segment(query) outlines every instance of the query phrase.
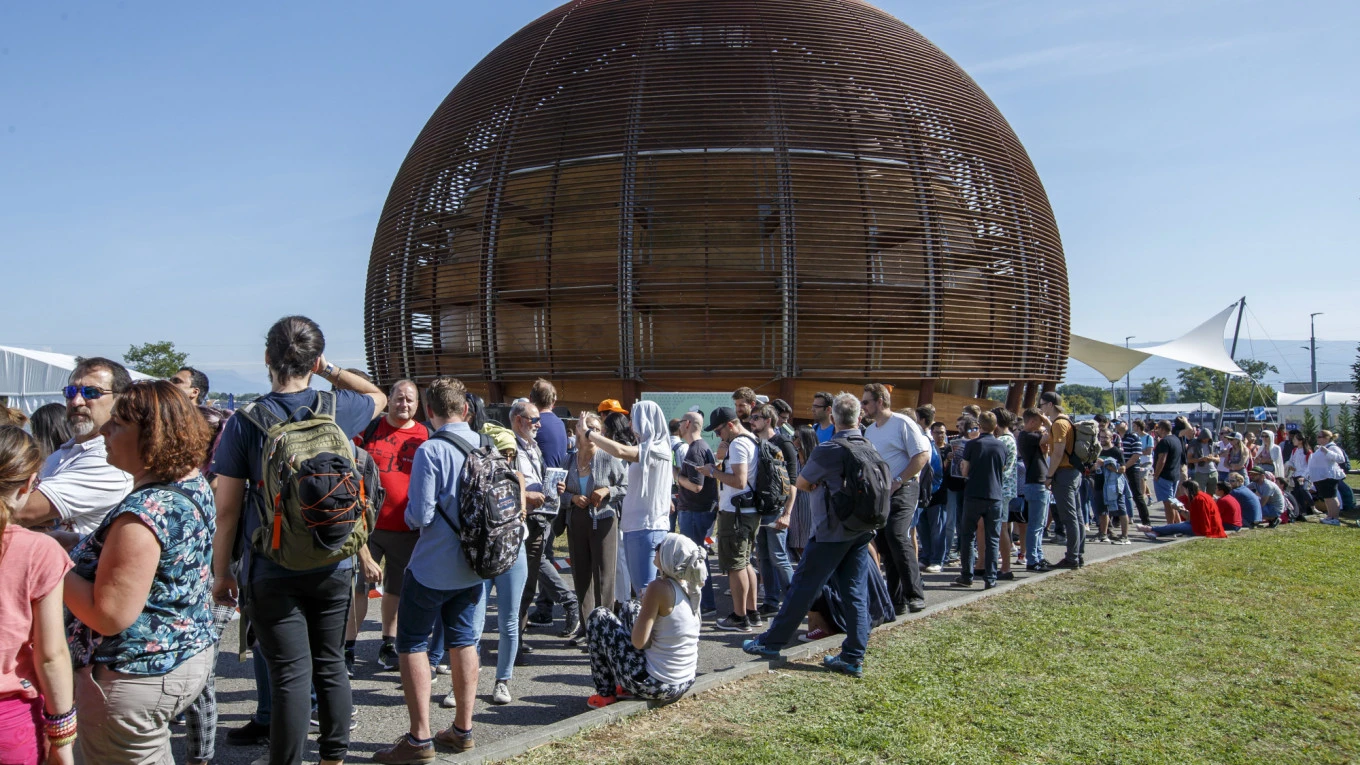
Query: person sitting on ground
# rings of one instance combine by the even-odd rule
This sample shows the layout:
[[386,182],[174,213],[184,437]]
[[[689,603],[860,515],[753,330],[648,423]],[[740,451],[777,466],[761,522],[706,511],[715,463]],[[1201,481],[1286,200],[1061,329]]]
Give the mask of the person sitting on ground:
[[0,611],[5,617],[0,629],[0,717],[5,731],[0,743],[0,762],[36,764],[44,758],[52,765],[70,765],[73,761],[72,744],[76,735],[76,717],[73,700],[71,663],[63,620],[63,579],[72,564],[56,540],[9,522],[11,509],[21,506],[34,487],[41,462],[40,450],[34,439],[15,426],[0,426],[0,553]]
[[1225,531],[1239,531],[1242,527],[1242,508],[1236,497],[1231,494],[1231,487],[1225,482],[1215,482],[1216,502]]
[[699,604],[702,584],[707,577],[706,553],[685,536],[668,532],[661,541],[652,558],[660,575],[647,585],[640,600],[624,604],[618,617],[604,607],[596,608],[586,620],[592,679],[596,693],[586,701],[593,708],[603,707],[623,697],[635,697],[660,701],[672,701],[684,694],[693,683],[697,673],[700,624]]
[[73,664],[77,667],[76,704],[86,722],[76,742],[86,763],[171,762],[170,721],[200,696],[213,669],[217,637],[212,608],[210,569],[217,510],[213,492],[199,470],[212,434],[193,403],[170,382],[134,382],[120,394],[101,430],[109,464],[133,476],[134,488],[69,554],[75,566],[66,576],[64,602],[75,622],[67,629]]
[[1285,497],[1283,492],[1277,484],[1274,475],[1270,472],[1256,465],[1250,472],[1251,482],[1249,488],[1259,500],[1261,505],[1262,516],[1268,526],[1272,528],[1278,525],[1283,520],[1287,520],[1285,513]]
[[[845,594],[834,577],[824,585],[821,596],[813,603],[808,613],[808,628],[806,633],[798,637],[799,641],[808,642],[847,632],[848,619],[854,617],[845,613]],[[874,629],[885,623],[896,621],[897,615],[886,579],[881,572],[882,559],[874,543],[868,548],[873,564],[866,569],[867,601],[870,619],[870,629]]]
[[1263,523],[1263,514],[1260,499],[1247,487],[1243,474],[1239,472],[1233,472],[1228,475],[1227,480],[1231,496],[1236,499],[1241,509],[1242,518],[1241,522],[1242,528],[1253,528]]
[[1186,510],[1189,520],[1182,522],[1153,527],[1139,524],[1138,530],[1144,532],[1153,541],[1163,536],[1188,535],[1216,538],[1226,538],[1226,533],[1215,502],[1208,494],[1202,491],[1198,483],[1192,480],[1188,480],[1183,483]]

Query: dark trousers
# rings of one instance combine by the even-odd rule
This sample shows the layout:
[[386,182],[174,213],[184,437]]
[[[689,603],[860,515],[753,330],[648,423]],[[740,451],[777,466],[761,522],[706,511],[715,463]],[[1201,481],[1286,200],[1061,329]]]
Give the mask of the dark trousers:
[[924,600],[925,595],[922,583],[917,552],[910,535],[919,493],[918,479],[913,479],[892,494],[890,515],[884,528],[877,533],[877,545],[883,564],[890,596],[895,609],[901,612],[909,601]]
[[959,527],[962,571],[959,578],[971,581],[976,567],[976,552],[974,542],[979,520],[983,521],[985,548],[984,580],[988,585],[996,583],[1000,558],[1000,539],[1004,517],[1002,500],[965,498],[962,518]]
[[525,542],[525,551],[528,567],[528,572],[523,593],[521,597],[519,611],[520,624],[525,624],[528,611],[537,593],[540,579],[547,577],[550,583],[556,578],[556,585],[550,595],[560,598],[562,593],[567,593],[574,602],[575,596],[568,591],[554,567],[549,563],[548,567],[552,572],[550,577],[543,570],[545,548],[552,538],[551,526],[553,518],[531,515],[525,521],[528,532]]
[[[572,589],[567,587],[556,567],[553,549],[556,538],[561,532],[558,527],[565,528],[555,517],[549,528],[544,541],[543,551],[538,570],[538,593],[535,605],[538,610],[551,614],[554,604],[561,604],[564,609],[577,604],[577,597]],[[559,509],[559,518],[564,511]]]
[[570,506],[568,511],[567,529],[573,579],[583,619],[597,607],[613,608],[618,548],[617,517],[609,516],[592,521],[587,510]]
[[272,680],[272,711],[269,759],[272,765],[296,765],[301,762],[309,727],[311,686],[316,688],[320,728],[318,746],[321,759],[343,759],[347,755],[352,699],[343,650],[353,584],[351,569],[253,581],[246,607]]
[[1147,504],[1144,492],[1145,486],[1145,471],[1140,466],[1125,471],[1129,487],[1133,497],[1134,503],[1137,508],[1141,525],[1146,525],[1150,524],[1149,508]]
[[870,627],[867,574],[872,562],[866,547],[874,537],[873,532],[866,532],[852,541],[822,543],[814,538],[808,542],[779,612],[771,621],[767,631],[759,638],[763,644],[772,648],[781,648],[791,640],[811,606],[822,593],[823,586],[834,576],[843,599],[847,631],[842,646],[842,657],[853,663],[861,662],[866,650]]

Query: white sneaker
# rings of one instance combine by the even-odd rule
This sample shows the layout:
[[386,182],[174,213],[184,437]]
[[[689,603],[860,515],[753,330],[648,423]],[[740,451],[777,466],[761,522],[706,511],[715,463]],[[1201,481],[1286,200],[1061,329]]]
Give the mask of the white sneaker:
[[456,708],[456,700],[454,692],[452,690],[447,694],[446,694],[440,702],[440,706],[443,708],[452,709]]
[[926,566],[924,570],[929,573],[938,573],[942,572],[942,566],[940,565],[931,564],[931,565]]
[[512,697],[508,689],[508,685],[507,681],[501,680],[497,680],[495,684],[492,696],[492,704],[502,705],[511,703]]

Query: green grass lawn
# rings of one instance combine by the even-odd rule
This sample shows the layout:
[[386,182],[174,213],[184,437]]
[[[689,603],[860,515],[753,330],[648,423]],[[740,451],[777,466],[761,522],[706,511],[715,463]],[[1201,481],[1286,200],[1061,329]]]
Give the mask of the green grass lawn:
[[1296,524],[1224,540],[1199,540],[1105,564],[907,625],[873,638],[863,681],[828,673],[811,664],[796,664],[530,752],[514,763],[800,763],[862,762],[927,763],[1343,763],[1360,761],[1360,589],[1354,567],[1360,548],[1360,530]]

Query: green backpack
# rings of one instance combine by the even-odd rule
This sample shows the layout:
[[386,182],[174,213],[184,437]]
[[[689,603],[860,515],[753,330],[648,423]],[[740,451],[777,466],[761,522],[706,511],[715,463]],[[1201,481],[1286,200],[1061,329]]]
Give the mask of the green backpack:
[[318,391],[317,408],[303,421],[284,420],[267,407],[251,402],[238,412],[265,435],[261,457],[262,485],[251,489],[258,493],[256,505],[262,522],[249,541],[254,553],[290,570],[303,571],[322,567],[356,555],[368,538],[380,493],[374,485],[377,471],[364,469],[372,466],[372,460],[348,439],[335,420],[336,397],[332,391]]

